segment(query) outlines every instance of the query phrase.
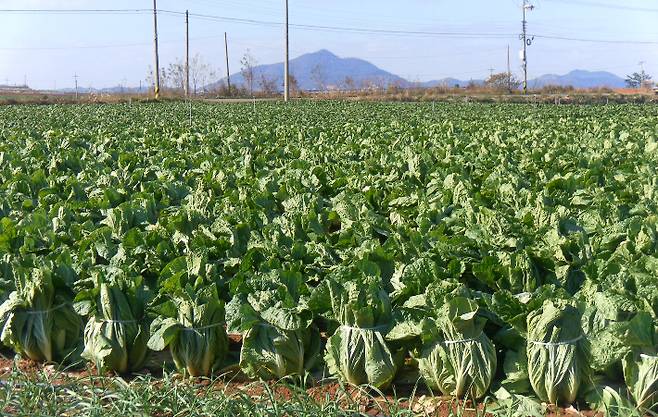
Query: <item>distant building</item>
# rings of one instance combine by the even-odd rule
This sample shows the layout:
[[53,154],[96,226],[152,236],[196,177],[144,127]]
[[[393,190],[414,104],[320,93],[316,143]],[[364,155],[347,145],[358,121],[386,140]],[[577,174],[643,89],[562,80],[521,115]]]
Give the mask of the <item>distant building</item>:
[[22,93],[31,92],[33,91],[29,86],[25,85],[6,85],[0,84],[0,92],[5,93]]

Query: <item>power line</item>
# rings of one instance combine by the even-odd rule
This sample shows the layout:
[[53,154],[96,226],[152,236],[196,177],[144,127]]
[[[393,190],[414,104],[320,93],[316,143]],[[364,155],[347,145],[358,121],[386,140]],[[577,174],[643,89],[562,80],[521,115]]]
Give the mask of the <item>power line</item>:
[[[406,35],[437,36],[476,37],[508,37],[517,35],[510,33],[495,33],[473,32],[447,32],[425,31],[416,31],[366,28],[362,28],[338,26],[300,24],[290,24],[289,26],[294,28],[301,29],[337,31],[356,33],[381,34]],[[276,21],[267,21],[252,19],[248,19],[204,14],[190,13],[190,16],[209,20],[213,20],[236,23],[276,26],[283,26],[284,23]]]
[[551,0],[551,2],[556,2],[568,4],[573,5],[577,5],[593,7],[620,10],[639,12],[645,12],[658,13],[658,9],[620,5],[601,3],[589,1],[581,0]]
[[85,49],[95,49],[118,48],[131,47],[140,46],[151,45],[151,43],[128,43],[124,44],[115,44],[93,45],[66,46],[58,47],[0,47],[0,50],[12,51],[14,50],[18,51],[25,50],[33,50],[37,51],[42,50],[62,50]]
[[612,40],[584,38],[567,37],[563,36],[547,35],[533,34],[537,38],[549,39],[554,40],[572,41],[583,42],[599,43],[614,44],[624,44],[647,45],[658,45],[658,41],[648,41],[626,40]]
[[[511,33],[480,32],[446,31],[417,31],[339,26],[300,24],[289,24],[290,27],[303,30],[385,35],[453,38],[474,39],[500,39],[514,37],[518,35]],[[146,13],[153,13],[152,9],[0,9],[0,13],[18,13],[53,14],[74,13],[99,14],[115,13],[126,14],[135,13],[139,14]],[[531,34],[537,38],[556,40],[597,43],[618,44],[657,45],[658,41],[630,40],[620,40],[585,38],[551,35]],[[283,22],[241,18],[197,13],[189,13],[189,16],[205,20],[220,21],[234,23],[267,26],[284,26]],[[53,48],[44,47],[26,48],[0,48],[2,50],[76,49],[111,48],[117,47],[138,46],[145,45],[141,43],[131,43],[133,44],[84,46]],[[157,13],[176,16],[185,16],[185,12],[181,12],[170,10],[159,9]]]
[[28,14],[126,14],[149,13],[153,11],[150,9],[0,9],[0,12],[5,13]]
[[[486,33],[454,32],[409,31],[403,30],[374,29],[320,25],[298,24],[290,24],[290,27],[301,29],[317,30],[340,31],[356,33],[366,33],[383,34],[406,35],[472,37],[507,37],[516,35],[509,33]],[[78,14],[96,14],[119,13],[123,14],[138,13],[152,13],[152,9],[0,9],[0,13],[18,13],[47,14],[65,14],[69,13]],[[209,20],[215,20],[236,23],[273,26],[284,26],[283,22],[241,18],[195,13],[189,13],[189,16]],[[158,14],[162,13],[172,15],[184,16],[186,12],[181,12],[170,10],[159,9]]]

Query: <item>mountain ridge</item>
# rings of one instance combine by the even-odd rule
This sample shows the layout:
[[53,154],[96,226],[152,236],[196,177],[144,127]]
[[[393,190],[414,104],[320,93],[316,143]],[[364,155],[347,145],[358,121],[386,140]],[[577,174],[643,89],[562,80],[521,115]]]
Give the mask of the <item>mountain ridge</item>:
[[[290,74],[294,77],[299,88],[303,90],[319,90],[329,88],[365,88],[367,82],[388,85],[392,84],[409,85],[408,81],[399,76],[384,70],[365,60],[351,57],[341,58],[326,49],[322,49],[316,52],[304,54],[290,60]],[[263,90],[263,77],[269,81],[275,82],[280,91],[283,87],[283,62],[271,64],[253,66],[254,74],[254,90]],[[242,72],[236,72],[230,75],[232,85],[246,85]],[[227,81],[225,77],[210,85],[212,88]],[[354,85],[352,86],[348,78],[352,79]]]
[[[325,48],[318,51],[301,55],[290,60],[290,73],[295,77],[299,90],[312,91],[327,89],[360,89],[374,86],[383,87],[394,85],[402,88],[465,87],[470,84],[482,85],[485,81],[481,79],[461,79],[454,77],[418,82],[411,81],[393,73],[382,69],[367,60],[354,57],[340,57]],[[527,81],[530,88],[539,88],[547,86],[572,86],[576,88],[594,88],[598,87],[621,88],[625,86],[625,80],[615,74],[605,71],[593,71],[576,69],[564,74],[545,74]],[[279,92],[283,90],[283,62],[254,66],[254,91],[263,91],[263,79],[270,83],[270,87]],[[145,86],[141,87],[112,86],[103,88],[79,88],[79,93],[131,93],[146,92],[151,89]],[[241,86],[245,84],[242,72],[235,72],[230,75],[232,86]],[[206,89],[213,89],[226,82],[225,77],[206,86]],[[76,90],[73,88],[63,88],[54,91],[71,93]]]
[[[372,85],[384,87],[394,85],[405,88],[416,86],[425,88],[442,86],[449,87],[464,87],[471,83],[482,84],[485,80],[464,80],[454,77],[449,77],[441,79],[421,82],[412,82],[388,71],[382,69],[364,59],[350,57],[342,58],[326,49],[322,49],[318,51],[301,55],[290,60],[290,74],[295,77],[298,87],[303,90],[366,88]],[[576,88],[584,88],[603,87],[620,88],[625,86],[624,79],[612,73],[605,71],[591,71],[580,69],[575,69],[566,74],[546,74],[527,81],[531,88],[540,88],[548,85],[563,86],[572,86]],[[258,91],[262,90],[262,79],[271,80],[280,92],[283,87],[283,62],[254,66],[254,90]],[[231,75],[231,85],[244,85],[244,78],[241,72],[236,72]],[[227,81],[225,77],[207,87],[215,87]],[[352,86],[347,80],[348,76],[352,80]]]

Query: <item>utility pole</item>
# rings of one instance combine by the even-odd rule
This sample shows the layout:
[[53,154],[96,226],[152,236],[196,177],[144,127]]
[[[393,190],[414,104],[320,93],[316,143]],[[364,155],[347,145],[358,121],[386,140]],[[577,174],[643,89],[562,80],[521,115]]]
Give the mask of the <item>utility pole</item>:
[[285,50],[284,73],[284,101],[287,102],[289,101],[290,88],[289,83],[289,21],[288,0],[285,0]]
[[641,69],[641,72],[644,73],[644,67],[645,61],[641,61],[638,63]]
[[75,96],[77,102],[78,100],[78,78],[77,74],[78,73],[74,74],[75,88]]
[[508,43],[507,50],[507,76],[508,90],[511,94],[511,77],[510,58],[510,47]]
[[160,87],[159,59],[158,44],[158,39],[157,16],[157,0],[153,0],[154,29],[154,46],[155,68],[155,84],[154,89],[155,99],[159,99]]
[[224,33],[225,47],[226,68],[227,79],[228,95],[231,96],[231,88],[230,75],[229,62],[228,47],[227,34],[226,32]]
[[522,58],[522,62],[524,74],[524,85],[523,83],[524,94],[527,94],[528,83],[527,80],[527,46],[531,45],[535,37],[527,37],[527,24],[526,15],[527,11],[532,11],[534,8],[534,6],[528,3],[528,0],[523,0],[523,13],[522,28],[523,32],[520,38],[523,42]]
[[185,13],[186,33],[186,55],[185,74],[186,78],[185,87],[185,96],[189,99],[190,89],[190,77],[189,54],[189,12],[187,9]]
[[490,73],[490,78],[493,77],[494,72],[495,68],[490,68],[488,69]]

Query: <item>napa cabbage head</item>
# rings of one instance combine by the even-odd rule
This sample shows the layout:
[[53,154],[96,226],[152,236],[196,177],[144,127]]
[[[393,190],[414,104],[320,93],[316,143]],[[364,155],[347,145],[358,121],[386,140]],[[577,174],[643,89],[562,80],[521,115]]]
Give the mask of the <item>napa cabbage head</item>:
[[630,321],[630,329],[627,335],[626,341],[628,345],[632,346],[632,350],[623,358],[623,365],[624,379],[630,393],[639,409],[647,413],[658,412],[658,326],[650,314],[643,312]]
[[32,360],[61,363],[78,361],[79,357],[83,324],[81,318],[72,307],[72,292],[63,281],[46,266],[31,269],[30,274],[17,281],[16,288],[0,307],[0,321],[2,325],[1,342],[16,352]]
[[[240,367],[248,376],[267,380],[278,379],[289,376],[301,376],[314,365],[321,348],[319,331],[313,323],[313,315],[307,305],[309,292],[300,272],[278,270],[265,274],[253,275],[235,285],[234,296],[227,308],[228,330],[242,334],[242,345],[240,355]],[[233,283],[240,279],[236,278]]]
[[541,308],[530,313],[527,318],[527,354],[529,379],[534,391],[541,400],[556,404],[572,404],[576,399],[582,385],[587,382],[590,372],[590,347],[581,325],[581,314],[579,310],[568,302],[563,300],[546,300]]
[[462,297],[448,299],[436,312],[436,318],[423,321],[423,347],[421,353],[417,358],[420,374],[425,382],[430,388],[439,390],[445,395],[477,399],[485,395],[493,379],[497,364],[496,352],[493,344],[484,332],[486,319],[478,314],[479,308],[475,301]]
[[357,385],[366,384],[379,388],[385,388],[392,382],[403,359],[403,350],[394,351],[385,339],[387,332],[392,328],[393,322],[390,299],[377,276],[367,275],[361,270],[343,270],[324,281],[314,291],[311,301],[312,307],[319,313],[324,313],[339,326],[327,341],[325,359],[330,372],[345,382]]
[[156,300],[157,304],[151,307],[156,316],[151,324],[150,331],[151,335],[148,342],[148,347],[156,351],[162,351],[168,347],[178,371],[193,377],[210,376],[222,369],[228,349],[228,339],[225,328],[225,316],[224,303],[219,297],[216,287],[212,284],[203,286],[187,286],[178,292]]
[[[80,312],[88,313],[89,318],[84,333],[84,345],[83,358],[94,363],[99,371],[111,370],[120,374],[138,370],[145,364],[149,351],[147,345],[149,334],[149,329],[145,313],[145,306],[148,301],[149,293],[144,287],[141,276],[110,267],[96,269],[89,280],[81,284],[82,290],[76,295],[76,306]],[[84,288],[83,284],[89,284],[91,288]]]

